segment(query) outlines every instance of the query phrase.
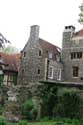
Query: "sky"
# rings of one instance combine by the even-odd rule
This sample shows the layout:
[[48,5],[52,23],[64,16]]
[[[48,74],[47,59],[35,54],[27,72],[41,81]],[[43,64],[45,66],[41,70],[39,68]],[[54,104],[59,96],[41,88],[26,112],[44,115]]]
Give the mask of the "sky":
[[78,16],[80,12],[79,7],[82,2],[83,4],[83,0],[0,0],[0,32],[7,38],[13,45],[14,46],[21,50],[25,45],[28,40],[30,31],[30,26],[33,25],[39,25],[40,27],[40,32],[39,34],[40,38],[41,38],[50,42],[60,47],[62,46],[62,35],[64,28],[64,26],[70,25],[74,25],[76,27],[76,31],[77,31],[83,28],[83,25],[80,25],[78,22],[79,16]]

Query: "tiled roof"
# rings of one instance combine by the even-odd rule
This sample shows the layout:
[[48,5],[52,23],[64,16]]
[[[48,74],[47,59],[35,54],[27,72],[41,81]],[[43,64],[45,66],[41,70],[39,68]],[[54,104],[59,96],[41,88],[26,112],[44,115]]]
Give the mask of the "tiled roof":
[[1,52],[0,53],[0,58],[1,62],[0,60],[1,64],[4,64],[5,66],[4,70],[12,71],[17,72],[18,72],[20,64],[20,54],[8,54]]
[[[53,57],[54,61],[56,56],[59,52],[60,53],[61,50],[60,48],[44,40],[40,38],[39,37],[39,42],[43,49],[46,51],[52,52]],[[59,51],[59,50],[60,50],[60,51]]]
[[74,32],[74,37],[83,36],[83,29],[81,29],[81,30],[75,33]]

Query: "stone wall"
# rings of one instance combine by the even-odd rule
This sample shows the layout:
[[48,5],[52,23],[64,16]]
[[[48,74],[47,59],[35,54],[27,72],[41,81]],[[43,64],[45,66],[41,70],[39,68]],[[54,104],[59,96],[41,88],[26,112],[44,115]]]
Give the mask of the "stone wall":
[[[48,74],[48,79],[51,80],[56,80],[54,81],[59,80],[61,81],[62,79],[63,66],[60,62],[56,62],[56,61],[51,60],[49,61]],[[50,79],[50,67],[54,68],[53,69],[53,77],[54,78]]]
[[[31,32],[30,37],[22,52],[21,63],[21,67],[20,65],[21,69],[20,67],[19,78],[18,83],[21,84],[28,84],[28,82],[34,82],[32,81],[36,82],[34,81],[44,80],[45,72],[45,59],[43,57],[43,53],[40,57],[39,54],[40,49],[42,53],[42,49],[40,45],[38,40],[39,38],[38,33],[39,35],[38,31],[39,33],[39,26],[34,26],[32,27],[31,28]],[[40,71],[40,73],[38,73],[38,68]],[[24,54],[25,52],[25,56],[24,58]]]
[[[63,75],[64,73],[64,81],[70,81],[79,82],[83,82],[83,80],[81,80],[81,77],[83,77],[83,58],[79,59],[71,59],[71,53],[74,52],[82,52],[83,54],[83,46],[82,48],[83,44],[83,37],[75,37],[73,36],[72,32],[72,28],[71,30],[67,29],[66,28],[63,34],[63,43],[62,54],[62,58],[64,70]],[[78,77],[73,77],[73,67],[75,66],[79,68],[79,72]],[[72,35],[70,35],[71,33]]]

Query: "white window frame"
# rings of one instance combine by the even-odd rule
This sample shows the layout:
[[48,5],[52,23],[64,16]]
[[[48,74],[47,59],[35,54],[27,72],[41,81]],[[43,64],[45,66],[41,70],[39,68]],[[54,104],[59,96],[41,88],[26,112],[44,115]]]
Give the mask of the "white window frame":
[[60,68],[58,71],[57,81],[58,79],[60,81],[61,80],[61,76],[62,70]]
[[[49,70],[49,78],[52,79],[53,79],[54,70],[52,65],[51,67],[50,65]],[[50,73],[50,68],[52,70],[51,72],[51,76]]]
[[48,52],[48,55],[49,59],[52,59],[53,55],[52,56],[52,52]]

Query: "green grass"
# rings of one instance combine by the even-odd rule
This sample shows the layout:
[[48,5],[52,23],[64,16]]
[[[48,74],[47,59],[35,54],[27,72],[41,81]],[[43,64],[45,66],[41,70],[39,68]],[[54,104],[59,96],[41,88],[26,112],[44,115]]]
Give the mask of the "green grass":
[[[56,125],[56,122],[30,122],[32,123],[28,123],[28,125]],[[9,123],[8,121],[7,125],[20,125],[17,123]],[[64,125],[73,125],[75,124],[70,124],[64,123]]]
[[[27,124],[30,125],[55,125],[55,122],[33,122],[35,123],[32,122]],[[7,125],[20,125],[17,123],[9,123],[8,121]]]
[[[56,121],[57,123],[56,119],[55,121],[48,121],[50,120],[46,121],[36,122],[28,122],[28,124],[26,125],[56,125]],[[82,121],[81,124],[80,123],[80,121],[79,120],[75,120],[69,121],[67,120],[66,122],[66,118],[63,125],[79,125],[83,125],[82,123],[83,123]],[[7,125],[20,125],[17,123],[13,123],[7,122]],[[78,122],[77,123],[77,121],[78,121]]]
[[30,123],[27,125],[55,125],[55,122],[36,122],[34,123]]

